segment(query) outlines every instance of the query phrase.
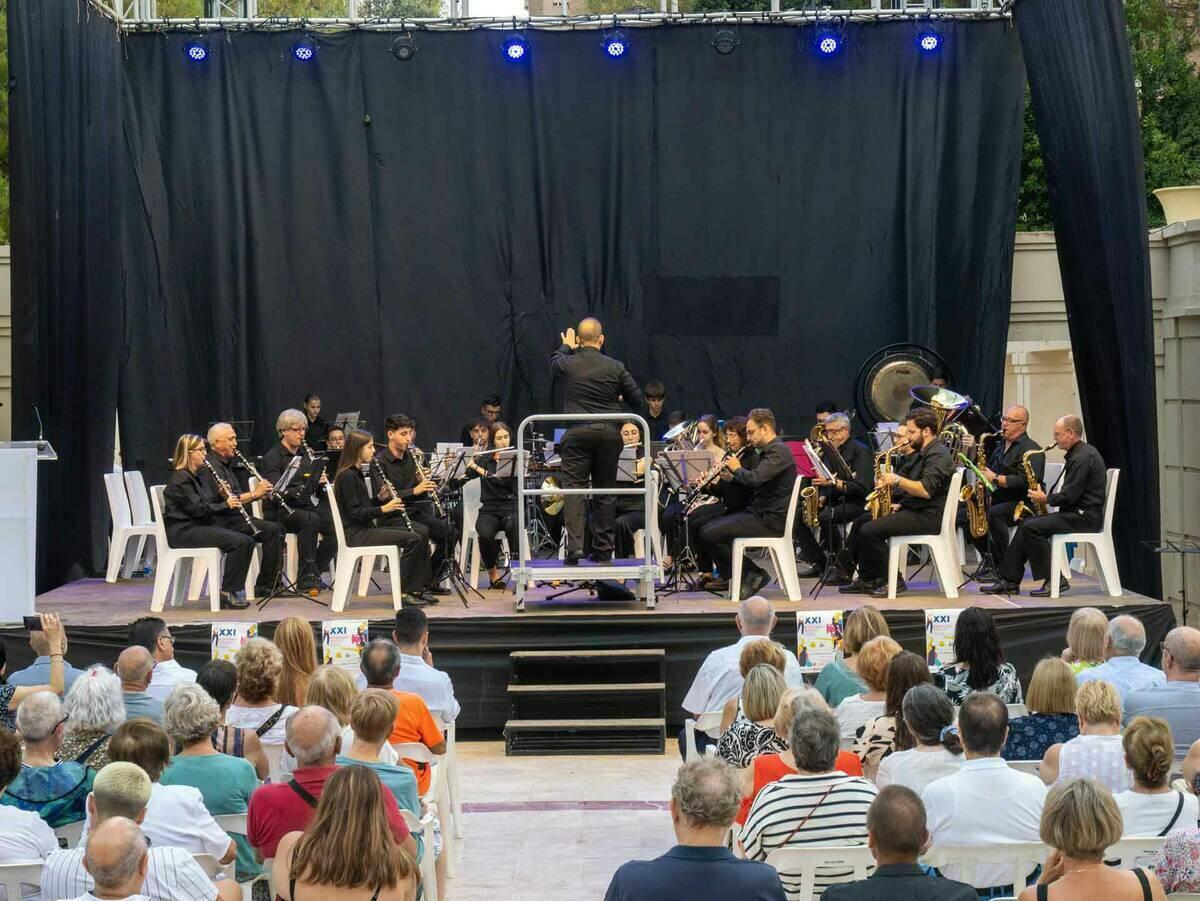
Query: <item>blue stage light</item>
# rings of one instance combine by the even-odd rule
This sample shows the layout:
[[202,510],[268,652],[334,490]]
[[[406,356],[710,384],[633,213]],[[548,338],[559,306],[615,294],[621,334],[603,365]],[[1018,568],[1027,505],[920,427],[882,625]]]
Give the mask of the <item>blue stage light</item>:
[[184,46],[184,52],[186,57],[193,62],[202,62],[206,61],[210,53],[210,48],[207,40],[200,38],[189,40]]
[[916,42],[918,48],[922,53],[927,55],[935,53],[941,49],[942,43],[942,38],[936,31],[930,30],[923,30],[917,35]]
[[524,37],[519,34],[514,34],[505,40],[503,44],[503,51],[506,59],[515,62],[522,61],[526,59],[529,53],[529,46]]
[[298,40],[291,46],[291,53],[295,60],[306,63],[314,60],[317,52],[317,46],[315,42],[306,37]]
[[832,58],[840,53],[844,45],[844,36],[840,33],[831,29],[824,28],[817,31],[813,38],[812,47],[817,56],[823,58]]
[[629,48],[629,41],[623,32],[619,31],[615,31],[605,36],[603,44],[604,50],[606,54],[609,58],[618,58],[624,56],[627,52]]

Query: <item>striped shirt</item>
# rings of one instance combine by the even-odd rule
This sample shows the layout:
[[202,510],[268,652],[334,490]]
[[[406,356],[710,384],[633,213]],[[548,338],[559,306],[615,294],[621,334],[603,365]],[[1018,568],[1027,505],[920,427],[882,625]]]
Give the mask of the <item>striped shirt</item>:
[[[764,861],[776,848],[809,845],[865,845],[867,841],[866,813],[877,793],[876,787],[867,780],[837,772],[817,775],[788,775],[762,788],[750,809],[741,837],[748,859]],[[818,868],[813,891],[817,897],[829,885],[852,877],[852,871],[833,868]],[[789,899],[798,899],[801,882],[798,874],[783,872],[779,876]]]
[[[142,890],[152,901],[211,901],[217,897],[217,887],[187,851],[176,847],[152,847],[149,851],[148,870]],[[94,881],[83,865],[84,849],[80,848],[56,851],[47,857],[42,871],[41,891],[44,901],[79,898],[94,889]]]

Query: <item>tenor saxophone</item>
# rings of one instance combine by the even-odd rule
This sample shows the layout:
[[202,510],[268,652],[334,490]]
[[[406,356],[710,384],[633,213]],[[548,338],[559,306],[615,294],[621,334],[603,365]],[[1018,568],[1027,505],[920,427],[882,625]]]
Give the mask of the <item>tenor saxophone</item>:
[[800,495],[803,504],[802,515],[804,524],[811,529],[817,528],[819,524],[819,497],[817,488],[810,485],[802,489]]
[[[878,487],[869,494],[866,499],[866,506],[871,514],[872,519],[878,519],[891,513],[892,501],[892,485],[884,480],[882,487]],[[874,455],[874,479],[877,484],[893,471],[891,458],[898,448],[894,445],[888,450]]]
[[[989,494],[982,478],[978,477],[973,485],[964,485],[960,494],[960,499],[966,507],[970,532],[973,538],[981,538],[989,532],[988,517]],[[980,435],[976,445],[976,467],[981,471],[986,468],[987,463],[985,445],[987,439],[998,434],[993,432]]]
[[[1036,477],[1030,459],[1033,455],[1042,454],[1056,447],[1056,443],[1052,443],[1044,448],[1038,448],[1022,453],[1022,468],[1029,490],[1040,490],[1041,486]],[[1013,513],[1013,522],[1019,522],[1024,516],[1043,516],[1048,514],[1048,504],[1044,502],[1039,502],[1029,499],[1028,503],[1024,500],[1019,503]]]

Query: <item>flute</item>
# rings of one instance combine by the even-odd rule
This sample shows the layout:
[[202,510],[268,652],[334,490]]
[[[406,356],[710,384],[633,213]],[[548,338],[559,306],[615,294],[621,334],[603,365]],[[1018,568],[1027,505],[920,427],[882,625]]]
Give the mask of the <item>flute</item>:
[[[229,484],[223,479],[219,475],[211,464],[206,458],[203,462],[204,466],[209,470],[223,496],[227,499],[235,497]],[[236,507],[244,520],[251,530],[252,535],[257,536],[261,531],[256,525],[239,500]]]
[[409,531],[415,531],[413,525],[403,501],[400,500],[394,485],[387,476],[382,466],[377,459],[371,459],[371,465],[375,466],[381,479],[384,488],[391,494],[391,498],[400,501],[401,504],[400,510]]

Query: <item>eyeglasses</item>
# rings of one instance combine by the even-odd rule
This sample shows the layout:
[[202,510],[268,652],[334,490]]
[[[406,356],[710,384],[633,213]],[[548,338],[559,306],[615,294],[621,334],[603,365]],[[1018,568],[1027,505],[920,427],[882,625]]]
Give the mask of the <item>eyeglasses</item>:
[[1028,420],[1020,419],[1015,419],[1004,416],[1001,417],[1001,422],[1006,422],[1016,424],[1024,424]]
[[302,426],[297,427],[288,427],[285,431],[299,432],[303,433],[307,431],[306,427]]

